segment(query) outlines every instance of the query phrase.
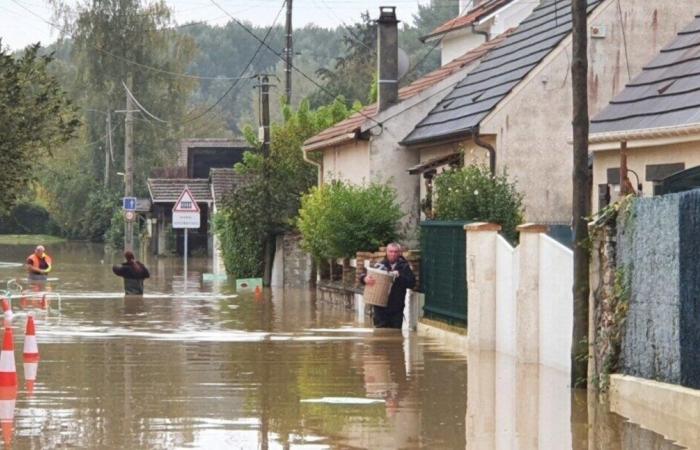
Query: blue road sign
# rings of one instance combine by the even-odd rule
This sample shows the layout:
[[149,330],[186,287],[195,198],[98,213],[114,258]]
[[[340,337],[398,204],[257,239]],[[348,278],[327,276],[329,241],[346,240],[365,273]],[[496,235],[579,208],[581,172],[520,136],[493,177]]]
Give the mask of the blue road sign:
[[136,207],[136,197],[123,197],[123,209],[127,211],[135,211]]

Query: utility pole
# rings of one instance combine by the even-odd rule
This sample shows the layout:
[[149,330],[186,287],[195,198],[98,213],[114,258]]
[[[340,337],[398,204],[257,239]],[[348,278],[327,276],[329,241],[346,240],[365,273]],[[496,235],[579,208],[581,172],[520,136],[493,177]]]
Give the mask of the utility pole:
[[[262,138],[263,172],[263,179],[265,184],[264,199],[264,203],[267,207],[266,221],[268,230],[270,230],[271,216],[272,212],[269,207],[270,203],[270,194],[267,182],[269,175],[270,137],[269,85],[269,75],[263,74],[259,75],[260,85],[260,106],[261,110],[260,119],[260,123]],[[263,286],[270,286],[272,274],[272,267],[275,249],[274,236],[268,235],[264,243],[263,254]]]
[[293,47],[293,39],[292,35],[293,31],[292,22],[292,8],[293,0],[286,0],[286,37],[285,60],[285,75],[286,97],[286,103],[291,106],[292,94],[292,69]]
[[573,118],[572,122],[573,130],[573,194],[572,209],[574,233],[573,326],[571,365],[572,369],[572,385],[587,379],[588,358],[576,358],[577,354],[585,349],[590,357],[591,341],[586,348],[583,343],[587,341],[589,329],[589,255],[586,245],[588,238],[588,226],[586,218],[590,215],[590,192],[591,188],[588,161],[589,120],[587,74],[588,70],[587,47],[587,0],[572,0],[572,59],[571,64],[572,76]]
[[[125,119],[125,156],[124,173],[125,197],[132,197],[134,192],[133,187],[133,122],[132,114],[134,107],[131,97],[129,93],[132,87],[132,77],[129,73],[127,80],[126,104]],[[133,221],[125,221],[124,250],[133,251]]]
[[104,183],[104,187],[107,188],[109,187],[110,159],[112,152],[111,129],[111,114],[108,110],[106,118],[106,128],[108,140],[107,144],[105,147],[105,162]]

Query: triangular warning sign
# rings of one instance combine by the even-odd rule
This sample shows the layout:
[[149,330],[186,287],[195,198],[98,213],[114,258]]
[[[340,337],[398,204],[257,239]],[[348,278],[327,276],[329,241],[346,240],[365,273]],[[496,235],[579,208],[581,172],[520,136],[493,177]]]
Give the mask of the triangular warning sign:
[[173,212],[200,212],[200,209],[187,185],[184,189],[180,195],[173,209]]

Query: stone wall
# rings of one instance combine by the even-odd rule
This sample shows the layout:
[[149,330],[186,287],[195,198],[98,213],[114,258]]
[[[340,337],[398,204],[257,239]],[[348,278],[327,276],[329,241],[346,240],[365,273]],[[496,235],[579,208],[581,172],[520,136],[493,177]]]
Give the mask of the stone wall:
[[275,287],[289,287],[294,288],[307,287],[312,283],[313,263],[310,255],[303,251],[300,246],[301,236],[297,234],[288,233],[277,237],[276,244],[276,250],[271,283]]

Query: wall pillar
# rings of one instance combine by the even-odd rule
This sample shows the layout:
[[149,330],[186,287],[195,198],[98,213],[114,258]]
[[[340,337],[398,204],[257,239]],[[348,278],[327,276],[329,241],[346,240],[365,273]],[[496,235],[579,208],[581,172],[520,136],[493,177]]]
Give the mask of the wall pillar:
[[516,227],[520,234],[519,255],[519,276],[516,294],[516,354],[520,363],[539,363],[539,282],[540,252],[539,247],[540,233],[546,233],[549,228],[545,225],[529,223]]
[[488,223],[474,223],[465,225],[466,238],[468,306],[468,336],[467,340],[469,348],[484,351],[496,351],[496,249],[498,233],[501,229],[500,225]]

